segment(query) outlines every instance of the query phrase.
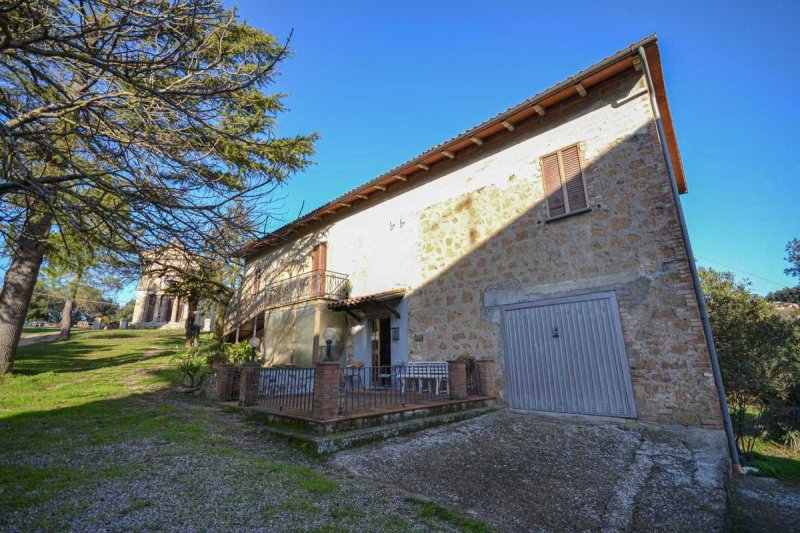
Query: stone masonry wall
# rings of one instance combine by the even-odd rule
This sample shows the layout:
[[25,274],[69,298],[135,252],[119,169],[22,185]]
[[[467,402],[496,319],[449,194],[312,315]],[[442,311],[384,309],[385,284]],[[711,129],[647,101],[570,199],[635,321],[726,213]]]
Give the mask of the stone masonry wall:
[[[519,137],[534,136],[545,128],[558,132],[558,125],[582,122],[580,132],[569,129],[549,140],[551,151],[579,142],[591,211],[549,223],[538,158],[548,152],[532,153],[523,171],[506,175],[506,187],[489,186],[432,206],[420,213],[421,234],[420,255],[425,281],[409,298],[410,359],[446,359],[463,355],[498,359],[496,382],[502,394],[502,346],[499,305],[578,293],[612,290],[617,294],[639,418],[649,421],[720,427],[721,417],[707,351],[669,182],[643,82],[633,71],[580,100],[548,113],[547,122],[520,128]],[[609,128],[620,131],[609,140]]]
[[[305,257],[309,246],[323,237],[328,241],[328,269],[349,275],[355,296],[400,287],[407,288],[408,360],[448,359],[462,355],[497,359],[495,384],[502,398],[504,394],[500,306],[586,292],[614,291],[618,299],[638,418],[648,421],[720,427],[721,417],[683,243],[644,80],[640,73],[630,70],[590,90],[586,98],[575,98],[515,126],[515,131],[498,134],[417,176],[324,221],[275,249],[248,261],[248,272],[260,265],[286,265]],[[578,143],[591,211],[555,221],[548,221],[540,164],[541,156]]]

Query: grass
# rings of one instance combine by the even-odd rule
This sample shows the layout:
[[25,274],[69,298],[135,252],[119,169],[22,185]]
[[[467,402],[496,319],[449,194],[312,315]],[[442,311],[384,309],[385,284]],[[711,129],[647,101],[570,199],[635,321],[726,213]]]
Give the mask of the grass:
[[419,512],[420,518],[435,518],[450,524],[467,533],[488,533],[493,530],[485,523],[452,511],[434,502],[428,502],[423,504]]
[[57,327],[23,327],[22,333],[48,333],[55,332],[61,329]]
[[777,478],[794,483],[800,484],[800,451],[793,453],[781,445],[766,439],[760,439],[756,444],[753,452],[749,458],[744,458],[745,465],[759,468],[759,475]]
[[[361,481],[341,477],[322,463],[277,442],[260,436],[255,427],[238,414],[227,413],[211,402],[173,391],[180,377],[168,365],[169,358],[182,341],[180,331],[82,331],[69,341],[20,347],[13,373],[0,381],[0,515],[0,530],[121,529],[168,529],[193,524],[210,529],[252,529],[341,531],[359,529],[403,532],[423,524],[427,529],[458,528],[467,531],[485,531],[476,520],[428,504],[410,503],[398,496],[393,506],[388,506],[384,492]],[[157,355],[141,359],[147,351]]]

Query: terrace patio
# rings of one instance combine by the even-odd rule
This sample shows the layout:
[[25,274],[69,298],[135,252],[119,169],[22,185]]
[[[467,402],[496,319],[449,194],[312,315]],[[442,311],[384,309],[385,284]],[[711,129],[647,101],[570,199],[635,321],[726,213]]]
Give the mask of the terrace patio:
[[494,393],[486,377],[490,360],[470,363],[426,363],[423,368],[413,364],[388,367],[341,367],[335,363],[319,363],[313,368],[264,368],[256,364],[237,369],[225,365],[216,369],[219,398],[228,406],[244,407],[247,411],[295,421],[328,425],[357,420],[427,410],[440,411],[494,400]]

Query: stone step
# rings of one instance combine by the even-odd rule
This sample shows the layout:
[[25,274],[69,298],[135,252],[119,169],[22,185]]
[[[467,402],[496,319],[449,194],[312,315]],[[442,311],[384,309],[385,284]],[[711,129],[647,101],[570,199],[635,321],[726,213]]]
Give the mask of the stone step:
[[268,424],[261,424],[262,433],[281,439],[314,454],[328,454],[345,449],[416,432],[430,428],[474,418],[493,412],[502,408],[498,406],[481,406],[430,416],[418,417],[405,420],[392,422],[377,426],[370,426],[357,429],[327,433],[323,434],[286,428]]

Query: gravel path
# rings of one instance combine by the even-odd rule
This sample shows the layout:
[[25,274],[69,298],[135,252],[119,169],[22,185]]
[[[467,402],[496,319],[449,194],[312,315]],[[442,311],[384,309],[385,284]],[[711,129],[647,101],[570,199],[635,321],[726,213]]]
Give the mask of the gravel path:
[[763,532],[776,533],[781,532],[800,531],[800,486],[775,479],[764,477],[745,476],[735,478],[732,493],[732,527],[733,531]]
[[724,434],[720,431],[655,428],[651,426],[582,417],[560,418],[505,410],[465,422],[374,445],[364,449],[341,452],[332,459],[333,464],[360,477],[445,501],[503,531],[719,531],[725,528],[727,461]]

